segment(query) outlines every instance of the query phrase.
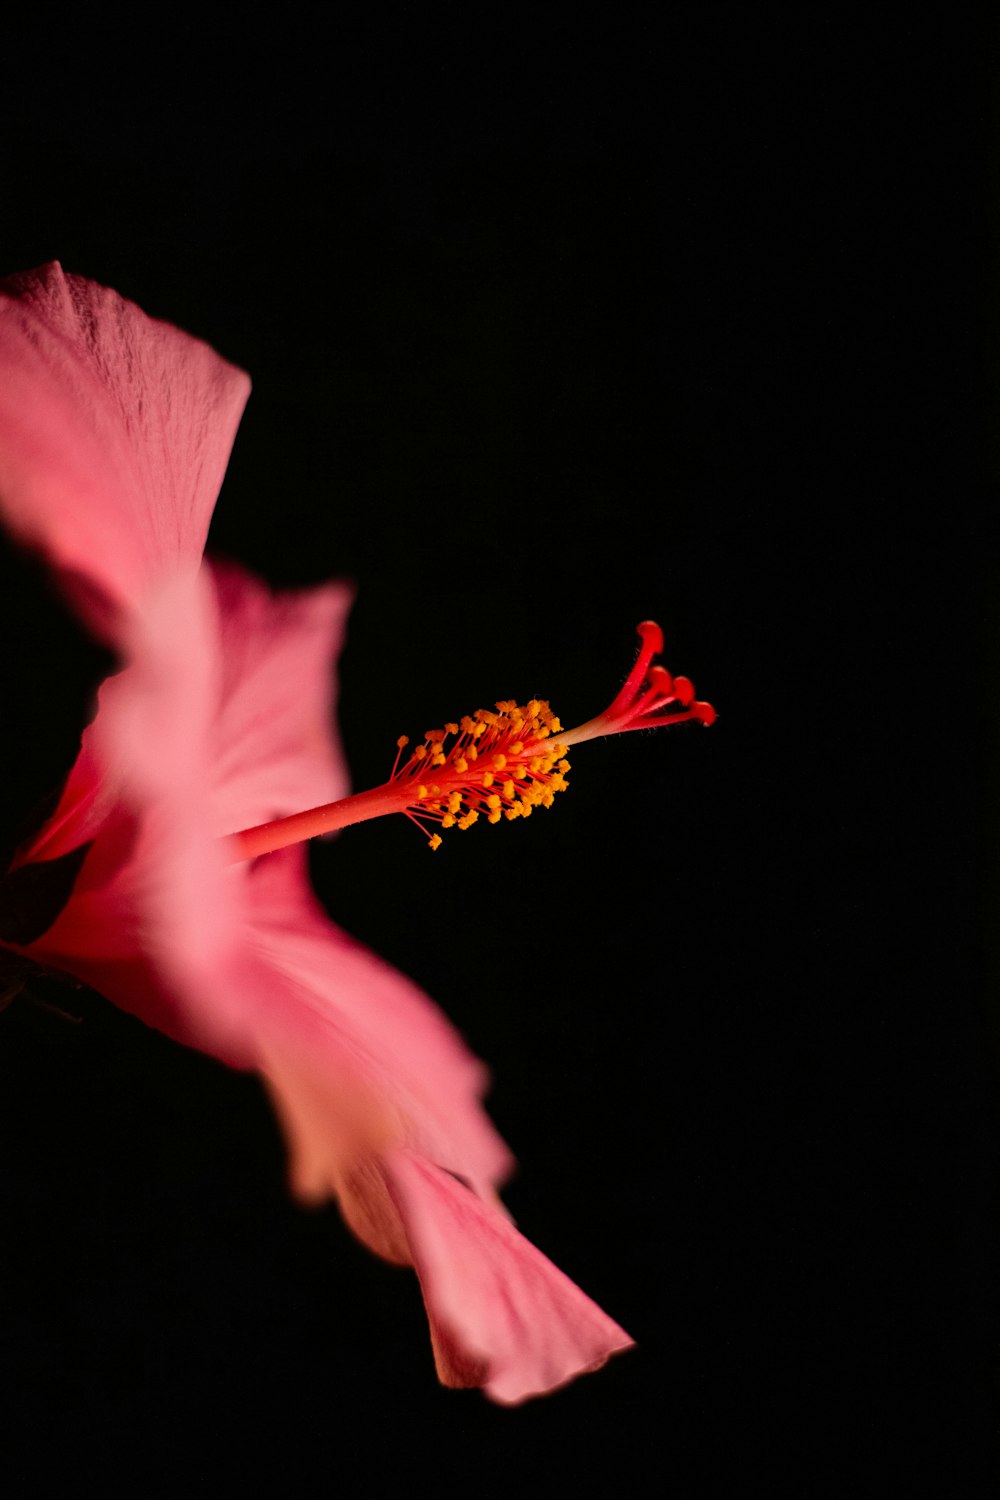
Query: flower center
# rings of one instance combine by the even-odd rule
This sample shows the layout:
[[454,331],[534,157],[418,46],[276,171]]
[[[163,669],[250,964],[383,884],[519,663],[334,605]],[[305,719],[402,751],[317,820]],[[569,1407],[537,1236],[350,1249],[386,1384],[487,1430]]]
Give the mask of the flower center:
[[546,701],[533,699],[521,706],[511,699],[497,702],[496,711],[482,709],[426,734],[403,761],[410,739],[400,736],[393,771],[385,785],[230,836],[234,862],[250,859],[297,842],[377,816],[400,811],[427,834],[432,851],[442,844],[440,829],[468,829],[482,816],[490,823],[530,816],[536,807],[550,808],[557,793],[567,790],[568,747],[599,736],[694,721],[709,726],[717,717],[711,704],[695,701],[693,684],[685,677],[674,678],[652,659],[662,651],[663,639],[659,626],[648,620],[637,627],[642,647],[621,691],[604,712],[567,733]]
[[[551,807],[555,794],[566,789],[570,762],[565,758],[567,746],[550,738],[561,732],[561,725],[546,701],[532,700],[523,706],[507,700],[496,702],[496,712],[483,709],[439,730],[428,731],[401,768],[398,761],[410,741],[403,735],[397,742],[399,752],[390,782],[399,786],[400,795],[406,798],[406,815],[426,831],[425,819],[438,822],[443,830],[456,826],[465,831],[483,815],[489,823],[529,816],[536,806]],[[443,840],[436,831],[428,842],[436,850]],[[446,750],[449,737],[455,742]]]

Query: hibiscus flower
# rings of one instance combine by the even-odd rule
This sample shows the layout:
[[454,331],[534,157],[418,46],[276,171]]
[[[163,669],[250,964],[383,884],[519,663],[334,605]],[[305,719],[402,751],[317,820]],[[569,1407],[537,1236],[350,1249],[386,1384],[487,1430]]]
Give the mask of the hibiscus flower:
[[292,1187],[307,1202],[335,1197],[354,1232],[379,1255],[416,1269],[426,1305],[438,1372],[446,1385],[481,1385],[494,1400],[512,1404],[552,1389],[630,1345],[629,1336],[514,1228],[497,1195],[514,1162],[481,1107],[487,1074],[443,1016],[414,985],[337,929],[311,895],[301,840],[364,818],[400,810],[426,829],[468,828],[477,818],[528,817],[565,789],[569,746],[598,734],[712,716],[686,683],[650,663],[663,641],[647,623],[636,668],[606,713],[566,734],[546,703],[502,703],[425,736],[379,789],[349,797],[343,757],[331,734],[333,669],[352,595],[344,584],[276,597],[241,570],[202,561],[208,524],[250,383],[203,344],[146,316],[116,294],[51,266],[12,281],[0,297],[0,508],[16,535],[45,555],[88,626],[121,654],[123,669],[105,682],[55,813],[17,853],[6,887],[69,865],[76,876],[62,909],[38,931],[6,921],[7,948],[80,979],[155,1028],[263,1077],[287,1137]]

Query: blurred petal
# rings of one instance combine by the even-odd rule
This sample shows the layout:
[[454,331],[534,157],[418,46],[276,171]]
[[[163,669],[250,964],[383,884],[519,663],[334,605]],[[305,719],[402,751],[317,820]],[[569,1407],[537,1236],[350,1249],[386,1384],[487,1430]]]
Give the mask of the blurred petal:
[[[93,742],[93,726],[89,725],[83,733],[80,752],[66,781],[55,810],[38,831],[20,848],[11,862],[11,870],[29,862],[55,860],[93,839],[104,825],[115,802],[114,789],[105,782],[102,767]],[[108,687],[107,681],[98,692],[98,706]]]
[[[172,578],[150,592],[143,610],[123,631],[122,642],[133,664],[101,685],[96,719],[84,732],[81,751],[55,813],[16,862],[55,859],[86,841],[98,840],[77,883],[78,899],[105,900],[116,909],[114,939],[92,910],[85,924],[72,909],[46,937],[47,961],[133,950],[163,927],[163,942],[182,934],[177,952],[216,952],[226,930],[219,923],[218,896],[234,884],[216,840],[220,833],[346,794],[346,770],[333,722],[334,658],[339,649],[352,592],[343,584],[278,596],[233,566]],[[109,851],[120,843],[122,823],[141,814],[127,871],[115,874]],[[136,904],[158,916],[140,922]],[[173,905],[185,890],[189,895],[175,911]]]
[[[277,595],[234,565],[212,563],[208,583],[196,586],[190,578],[152,593],[142,621],[134,620],[121,636],[128,653],[141,658],[143,685],[123,672],[107,680],[99,690],[97,715],[82,736],[81,749],[54,813],[13,863],[55,859],[95,837],[124,794],[122,776],[147,760],[165,766],[158,734],[180,724],[190,744],[190,727],[184,718],[193,696],[200,692],[208,746],[199,757],[199,771],[206,770],[211,797],[204,811],[212,833],[219,835],[345,796],[349,789],[346,765],[335,724],[336,664],[354,591],[344,583]],[[166,723],[158,730],[149,722],[139,700],[155,701],[158,680],[175,683],[164,696]],[[113,715],[135,718],[139,727],[116,747],[113,734],[97,743]],[[216,679],[206,701],[204,671],[211,661]],[[119,710],[122,693],[131,698],[131,706]]]
[[396,1151],[386,1163],[390,1194],[398,1207],[425,1296],[440,1379],[447,1385],[481,1385],[500,1404],[515,1404],[547,1392],[584,1373],[598,1369],[613,1354],[633,1345],[628,1335],[511,1225],[511,1221],[437,1166],[407,1151]]
[[197,568],[249,386],[248,378],[200,342],[168,324],[153,320],[113,291],[64,272],[56,262],[5,282],[0,289],[0,508],[15,534],[47,556],[89,626],[117,646],[125,621],[158,578],[173,571]]
[[342,647],[354,590],[342,583],[303,591],[274,594],[261,582],[231,564],[211,564],[217,602],[221,680],[213,732],[210,774],[212,831],[222,835],[346,796],[349,790],[346,762],[334,726],[337,658]]
[[48,846],[44,828],[37,845],[45,852],[71,828],[91,834],[93,842],[66,908],[50,929],[27,950],[30,955],[69,970],[125,1008],[178,1039],[236,1059],[211,1007],[186,1012],[182,974],[200,975],[236,942],[240,928],[234,892],[220,844],[206,829],[206,782],[220,681],[214,591],[206,574],[176,574],[149,592],[142,611],[130,620],[121,637],[132,664],[102,685],[97,718],[88,729],[78,765],[100,768],[99,789],[89,802],[56,813],[63,818]]
[[[296,1122],[290,1138],[293,1182],[308,1185],[306,1196],[335,1192],[342,1197],[339,1166],[331,1170],[327,1161],[337,1113],[344,1048],[350,1048],[354,1076],[382,1105],[392,1125],[365,1141],[365,1149],[378,1150],[390,1139],[407,1142],[488,1194],[511,1173],[513,1158],[479,1103],[487,1083],[487,1073],[437,1007],[411,981],[338,929],[315,902],[305,877],[302,849],[294,848],[259,861],[249,879],[248,943],[260,967],[260,985],[267,997],[261,1008],[262,1067],[284,1118]],[[296,1099],[310,1100],[307,1116],[296,1112]]]
[[422,1281],[440,1376],[448,1384],[485,1385],[493,1399],[510,1405],[555,1388],[632,1344],[628,1336],[511,1225],[492,1189],[510,1169],[511,1157],[477,1101],[483,1073],[435,1007],[400,975],[338,932],[311,901],[298,848],[262,859],[247,875],[245,939],[205,977],[204,1004],[222,1002],[228,1015],[241,1017],[289,1142],[291,1186],[308,1202],[336,1196],[348,1225],[373,1251],[394,1262],[414,1264]]

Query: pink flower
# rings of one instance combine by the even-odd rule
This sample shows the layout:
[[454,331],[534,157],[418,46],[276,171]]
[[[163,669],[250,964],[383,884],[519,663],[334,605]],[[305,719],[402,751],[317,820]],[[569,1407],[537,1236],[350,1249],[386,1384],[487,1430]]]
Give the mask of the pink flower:
[[174,571],[195,573],[200,564],[209,524],[250,385],[247,375],[222,361],[210,348],[166,324],[154,321],[112,291],[63,273],[57,264],[6,281],[0,313],[0,353],[4,377],[0,392],[0,502],[12,531],[46,555],[91,628],[116,645],[125,624],[160,578]]
[[515,1403],[558,1386],[630,1345],[630,1338],[513,1227],[496,1194],[513,1162],[480,1105],[487,1074],[436,1008],[410,982],[338,931],[315,902],[306,878],[302,838],[391,810],[443,827],[528,815],[565,787],[568,744],[620,729],[712,715],[684,682],[649,664],[661,641],[647,624],[637,668],[606,714],[566,736],[546,704],[504,704],[425,738],[383,788],[349,798],[342,753],[330,736],[334,664],[351,598],[343,584],[279,597],[234,567],[201,562],[208,522],[249,386],[246,377],[180,331],[152,321],[117,295],[51,266],[13,282],[0,300],[0,505],[15,532],[46,555],[90,627],[120,650],[125,668],[106,682],[56,812],[14,862],[14,873],[88,847],[70,898],[50,927],[16,951],[78,977],[154,1027],[263,1076],[288,1139],[292,1187],[305,1201],[336,1197],[351,1228],[378,1254],[416,1268],[424,1295],[439,1374],[447,1385],[482,1385],[497,1402]]

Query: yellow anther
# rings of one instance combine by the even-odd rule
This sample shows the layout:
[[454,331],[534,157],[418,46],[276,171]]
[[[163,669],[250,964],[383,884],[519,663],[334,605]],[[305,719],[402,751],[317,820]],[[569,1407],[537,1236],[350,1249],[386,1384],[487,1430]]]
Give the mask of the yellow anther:
[[[535,807],[551,807],[556,794],[567,789],[566,774],[570,769],[566,745],[556,739],[562,727],[546,700],[533,699],[521,707],[513,700],[497,700],[496,710],[481,709],[441,728],[425,732],[424,741],[413,748],[410,770],[423,761],[422,769],[446,767],[446,787],[433,782],[416,784],[416,777],[407,781],[407,795],[444,830],[456,826],[467,831],[481,816],[490,823],[530,816]],[[482,767],[474,765],[480,757],[477,744],[485,736]],[[407,735],[396,739],[399,751],[412,743]],[[444,749],[448,735],[459,736],[448,754]],[[436,832],[429,840],[432,850],[441,846],[441,837]],[[552,737],[548,746],[535,745]]]

